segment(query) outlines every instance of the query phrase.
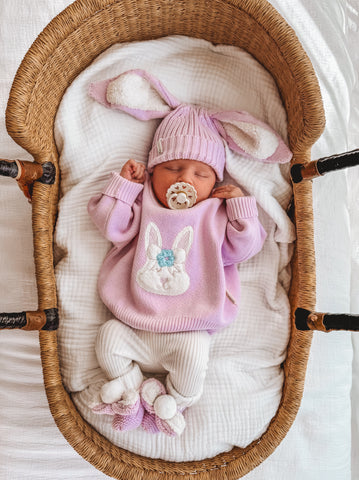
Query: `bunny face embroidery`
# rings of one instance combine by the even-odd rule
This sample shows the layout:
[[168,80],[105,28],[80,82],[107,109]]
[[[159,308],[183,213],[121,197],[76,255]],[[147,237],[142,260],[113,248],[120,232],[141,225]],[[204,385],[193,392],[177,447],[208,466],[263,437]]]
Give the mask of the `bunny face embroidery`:
[[162,237],[159,228],[153,221],[147,225],[145,235],[146,263],[137,273],[136,280],[140,287],[149,292],[161,295],[173,296],[182,294],[187,291],[190,285],[190,278],[185,269],[185,262],[192,244],[193,238],[193,229],[190,225],[184,228],[177,234],[171,249],[162,248]]

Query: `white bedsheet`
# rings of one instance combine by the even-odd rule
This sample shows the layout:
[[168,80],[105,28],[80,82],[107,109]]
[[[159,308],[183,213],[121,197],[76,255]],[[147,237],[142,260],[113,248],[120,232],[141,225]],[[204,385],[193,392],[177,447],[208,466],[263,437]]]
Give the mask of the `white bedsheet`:
[[[355,407],[358,400],[358,336],[345,333],[327,334],[315,333],[307,373],[306,389],[298,416],[288,435],[272,456],[245,477],[251,480],[292,478],[298,480],[316,479],[345,480],[358,479],[358,413]],[[92,479],[108,478],[78,456],[58,432],[47,406],[42,381],[37,334],[18,331],[0,331],[0,479]],[[358,137],[358,112],[352,103],[358,100],[358,88],[353,63],[359,68],[353,45],[358,35],[358,7],[355,1],[324,2],[272,0],[273,4],[293,26],[312,60],[320,80],[327,117],[327,129],[313,151],[313,158],[353,148]],[[347,177],[343,171],[314,181],[314,191],[319,310],[358,312],[357,288],[359,272],[357,219],[358,185],[358,169],[353,169]],[[12,180],[0,179],[0,311],[16,311],[36,309],[36,292],[33,275],[30,217],[30,208]],[[18,64],[36,35],[49,20],[70,2],[64,0],[44,1],[26,4],[19,0],[0,3],[1,41],[0,67],[2,74],[0,82],[1,117],[3,118],[9,89]],[[7,135],[2,120],[0,142],[0,157],[30,159]],[[353,382],[353,409],[351,405],[352,378]]]

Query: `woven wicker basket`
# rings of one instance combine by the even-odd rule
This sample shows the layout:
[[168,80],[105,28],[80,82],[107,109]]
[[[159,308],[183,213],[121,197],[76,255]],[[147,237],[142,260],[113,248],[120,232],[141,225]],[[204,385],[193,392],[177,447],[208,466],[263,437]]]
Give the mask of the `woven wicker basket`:
[[[312,336],[311,331],[302,332],[295,328],[295,313],[298,308],[310,315],[315,306],[315,270],[311,181],[298,182],[293,185],[297,239],[295,255],[292,262],[293,272],[290,295],[292,315],[292,326],[287,358],[284,365],[285,378],[280,406],[265,433],[246,448],[234,448],[229,452],[198,462],[173,463],[138,456],[113,445],[84,421],[77,411],[62,383],[57,350],[57,300],[53,261],[53,234],[56,218],[59,182],[58,155],[53,134],[55,114],[66,88],[98,55],[115,43],[146,40],[175,34],[201,38],[217,44],[235,45],[246,50],[269,71],[277,83],[288,117],[288,134],[290,147],[294,153],[293,164],[300,164],[299,173],[311,172],[314,163],[310,162],[310,147],[320,135],[324,126],[324,116],[319,88],[312,66],[293,31],[269,3],[261,0],[77,0],[51,22],[31,47],[17,72],[10,95],[6,118],[8,131],[14,140],[33,155],[35,163],[19,162],[9,167],[8,175],[17,176],[21,187],[32,198],[34,247],[38,293],[38,311],[24,314],[7,314],[7,328],[39,329],[44,380],[51,412],[61,432],[77,452],[101,471],[116,479],[194,479],[237,479],[249,472],[271,454],[287,433],[297,413],[302,396],[306,367]],[[323,323],[312,315],[307,329],[323,328]]]

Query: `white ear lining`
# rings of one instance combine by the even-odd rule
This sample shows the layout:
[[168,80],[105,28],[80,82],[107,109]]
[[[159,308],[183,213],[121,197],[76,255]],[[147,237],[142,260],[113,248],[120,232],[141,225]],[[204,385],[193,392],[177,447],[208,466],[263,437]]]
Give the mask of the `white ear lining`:
[[185,249],[186,255],[187,255],[191,247],[193,240],[193,228],[190,226],[186,226],[182,231],[178,233],[173,243],[172,248],[174,250],[178,248],[183,248],[184,251]]
[[243,122],[236,122],[230,123],[226,122],[222,122],[222,125],[228,136],[231,137],[234,142],[249,155],[260,160],[265,160],[274,154],[279,144],[278,138],[270,131],[256,124]]
[[109,83],[106,94],[106,98],[109,103],[113,105],[119,105],[134,109],[163,112],[169,112],[171,109],[147,80],[135,73],[128,73],[121,76]]
[[154,222],[150,222],[147,226],[146,228],[145,237],[145,249],[147,250],[150,244],[151,245],[155,245],[162,249],[162,237],[160,232],[157,226]]

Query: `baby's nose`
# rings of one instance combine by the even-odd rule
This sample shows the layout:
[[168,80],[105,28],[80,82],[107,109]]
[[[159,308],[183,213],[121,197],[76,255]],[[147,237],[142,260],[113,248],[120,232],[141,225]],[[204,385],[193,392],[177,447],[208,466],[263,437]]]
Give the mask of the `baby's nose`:
[[187,171],[185,171],[180,173],[178,181],[188,183],[193,183],[193,180],[191,172]]

